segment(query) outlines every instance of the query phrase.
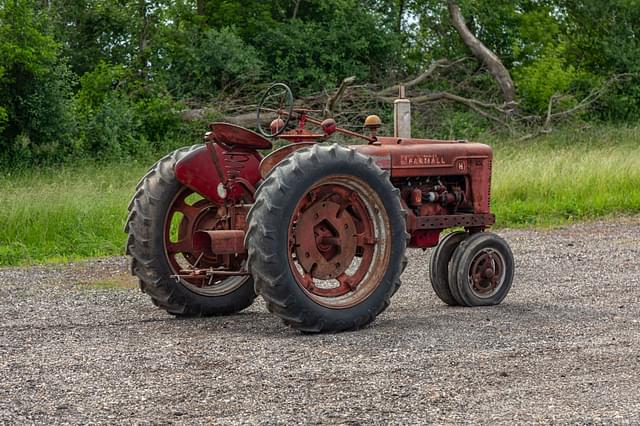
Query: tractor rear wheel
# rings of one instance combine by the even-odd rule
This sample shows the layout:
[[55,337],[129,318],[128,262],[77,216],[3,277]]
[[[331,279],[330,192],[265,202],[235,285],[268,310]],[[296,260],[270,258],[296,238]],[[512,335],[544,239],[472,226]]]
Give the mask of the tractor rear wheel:
[[190,268],[238,270],[246,263],[246,254],[207,256],[193,248],[193,234],[199,230],[225,229],[225,222],[217,205],[189,189],[176,180],[174,171],[175,163],[197,146],[177,150],[158,161],[142,179],[129,206],[129,216],[124,230],[128,233],[126,253],[131,256],[131,272],[138,277],[141,290],[150,296],[154,304],[172,314],[186,316],[209,316],[235,313],[251,305],[256,296],[253,289],[253,282],[250,276],[235,276],[224,279],[208,279],[204,276],[189,278],[175,278],[181,270]]
[[333,332],[358,329],[370,323],[389,305],[391,297],[400,284],[399,277],[406,265],[405,250],[407,242],[405,215],[400,202],[399,191],[391,185],[388,173],[380,169],[372,160],[350,149],[335,144],[331,146],[317,145],[297,152],[281,162],[264,181],[256,195],[256,201],[249,214],[249,225],[246,242],[249,254],[249,267],[256,284],[256,291],[265,299],[268,309],[294,328],[307,332]]
[[512,284],[514,273],[514,261],[512,252],[505,240],[495,234],[487,232],[481,232],[472,235],[461,242],[456,249],[452,258],[449,271],[449,282],[451,286],[457,288],[461,304],[465,306],[482,306],[495,305],[501,303],[508,293]]
[[458,306],[461,304],[459,295],[456,287],[449,284],[449,268],[452,255],[459,244],[469,235],[467,232],[459,231],[447,234],[440,242],[432,254],[430,262],[430,280],[435,294],[445,303],[450,306]]

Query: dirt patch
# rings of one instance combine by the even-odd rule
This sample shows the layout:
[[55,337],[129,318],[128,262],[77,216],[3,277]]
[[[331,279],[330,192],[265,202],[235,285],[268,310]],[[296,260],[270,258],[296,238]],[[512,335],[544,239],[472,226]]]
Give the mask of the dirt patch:
[[91,289],[138,289],[138,279],[128,273],[124,273],[104,278],[95,278],[90,281],[81,282],[77,284],[78,288]]

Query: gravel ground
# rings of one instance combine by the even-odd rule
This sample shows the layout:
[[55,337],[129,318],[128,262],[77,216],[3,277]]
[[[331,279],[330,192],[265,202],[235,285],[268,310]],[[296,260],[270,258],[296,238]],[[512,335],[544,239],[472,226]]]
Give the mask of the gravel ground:
[[75,264],[17,269],[0,269],[0,423],[336,423],[340,424],[495,423],[640,423],[640,217],[609,222],[572,226],[550,231],[508,230],[500,232],[511,244],[516,257],[516,275],[513,290],[501,306],[488,308],[450,308],[437,301],[426,278],[429,254],[412,250],[402,286],[389,309],[365,330],[334,335],[303,335],[288,329],[266,311],[260,300],[240,315],[222,318],[178,320],[153,307],[147,297],[132,287],[123,257]]

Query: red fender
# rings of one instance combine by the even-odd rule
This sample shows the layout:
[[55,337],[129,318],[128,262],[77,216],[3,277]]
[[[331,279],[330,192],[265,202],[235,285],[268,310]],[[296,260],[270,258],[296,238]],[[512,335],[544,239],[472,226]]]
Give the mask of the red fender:
[[[237,146],[227,148],[217,144],[213,144],[223,169],[230,180],[228,184],[226,201],[239,202],[247,192],[252,192],[260,178],[259,166],[262,156],[255,150]],[[221,182],[216,170],[213,160],[207,146],[203,145],[189,153],[175,164],[175,176],[178,181],[207,199],[217,204],[223,204],[225,200],[218,195],[218,186]],[[248,188],[240,182],[244,182],[250,184]],[[236,178],[232,180],[234,174]]]
[[266,177],[272,169],[284,159],[294,152],[300,149],[310,147],[316,144],[316,142],[298,142],[290,145],[286,145],[272,152],[261,160],[259,171],[263,179]]

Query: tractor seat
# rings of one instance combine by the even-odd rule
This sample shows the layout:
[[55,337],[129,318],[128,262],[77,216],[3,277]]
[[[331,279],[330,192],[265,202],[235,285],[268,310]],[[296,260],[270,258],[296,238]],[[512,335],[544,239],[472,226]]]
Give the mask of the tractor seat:
[[209,127],[213,134],[215,141],[226,145],[239,146],[256,149],[271,149],[272,145],[271,141],[256,133],[243,127],[228,123],[220,122],[210,123]]

